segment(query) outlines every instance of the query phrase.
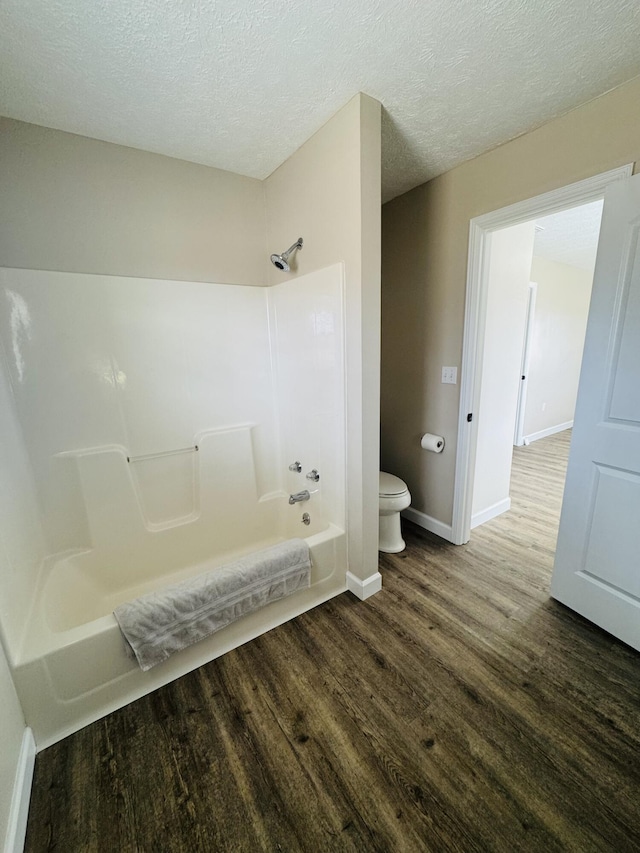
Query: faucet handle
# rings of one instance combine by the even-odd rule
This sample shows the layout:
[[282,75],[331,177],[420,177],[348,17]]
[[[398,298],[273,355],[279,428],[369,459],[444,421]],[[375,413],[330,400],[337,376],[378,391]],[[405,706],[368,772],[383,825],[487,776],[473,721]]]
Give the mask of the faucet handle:
[[319,472],[315,468],[310,471],[310,472],[306,474],[306,478],[315,482],[318,482],[320,478]]
[[300,473],[302,469],[301,462],[297,461],[288,466],[288,467],[290,471]]

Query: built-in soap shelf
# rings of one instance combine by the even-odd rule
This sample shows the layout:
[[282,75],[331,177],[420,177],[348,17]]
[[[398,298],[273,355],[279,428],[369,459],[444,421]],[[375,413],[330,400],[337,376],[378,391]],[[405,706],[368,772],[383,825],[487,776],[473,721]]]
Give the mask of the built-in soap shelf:
[[151,530],[159,530],[178,525],[188,524],[196,520],[200,513],[200,472],[196,458],[197,444],[192,446],[173,450],[126,457],[140,507],[146,526]]
[[[91,543],[142,540],[149,534],[164,534],[172,530],[200,525],[219,538],[224,531],[232,546],[241,536],[240,525],[249,526],[272,514],[268,500],[262,501],[258,492],[252,432],[256,426],[250,423],[200,431],[194,434],[193,444],[140,454],[141,446],[105,445],[55,454],[59,460],[69,464],[67,477],[76,478],[77,487],[72,490],[76,516],[87,524],[87,534],[83,540]],[[247,508],[256,506],[256,513],[249,513],[252,521],[247,521]]]

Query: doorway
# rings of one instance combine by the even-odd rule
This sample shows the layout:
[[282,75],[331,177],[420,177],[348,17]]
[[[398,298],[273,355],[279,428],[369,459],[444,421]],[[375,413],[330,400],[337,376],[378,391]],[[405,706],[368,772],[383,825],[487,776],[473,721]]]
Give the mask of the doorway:
[[[473,501],[474,476],[478,446],[478,413],[480,408],[482,385],[482,367],[487,328],[487,311],[489,300],[489,284],[491,269],[492,243],[496,242],[497,232],[588,203],[602,200],[607,187],[630,176],[632,172],[631,164],[473,219],[470,224],[469,252],[461,385],[460,407],[452,531],[455,544],[462,544],[470,539]],[[515,423],[515,409],[512,424],[512,436]]]
[[485,341],[483,350],[471,524],[472,529],[511,509],[511,477],[513,446],[527,445],[571,428],[573,422],[602,211],[602,201],[596,201],[503,229],[493,233],[489,267]]

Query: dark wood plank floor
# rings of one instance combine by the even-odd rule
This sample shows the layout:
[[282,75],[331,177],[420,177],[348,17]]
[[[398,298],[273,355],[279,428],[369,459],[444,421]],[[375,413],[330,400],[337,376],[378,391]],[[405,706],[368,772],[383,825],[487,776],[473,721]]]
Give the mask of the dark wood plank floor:
[[632,851],[640,850],[640,655],[548,598],[568,436],[567,432],[515,451],[512,511],[476,530],[469,545],[456,548],[407,523],[408,549],[401,555],[381,557],[384,590],[364,604],[347,594],[254,641],[55,745],[38,756],[26,847],[28,851],[504,851]]

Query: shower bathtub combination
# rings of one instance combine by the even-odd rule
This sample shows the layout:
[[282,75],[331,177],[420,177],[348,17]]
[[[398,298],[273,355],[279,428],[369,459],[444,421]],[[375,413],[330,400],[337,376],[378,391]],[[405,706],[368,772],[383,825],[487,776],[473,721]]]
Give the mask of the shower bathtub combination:
[[[25,453],[14,462],[20,468],[33,557],[32,565],[17,577],[13,611],[1,624],[24,714],[41,748],[345,590],[347,565],[345,526],[345,401],[343,270],[340,264],[269,288],[147,280],[23,270],[1,270],[2,395]],[[118,605],[169,585],[198,576],[293,537],[306,539],[312,559],[311,586],[262,607],[143,673],[138,667],[112,613]],[[307,490],[309,499],[290,503],[289,496]]]

